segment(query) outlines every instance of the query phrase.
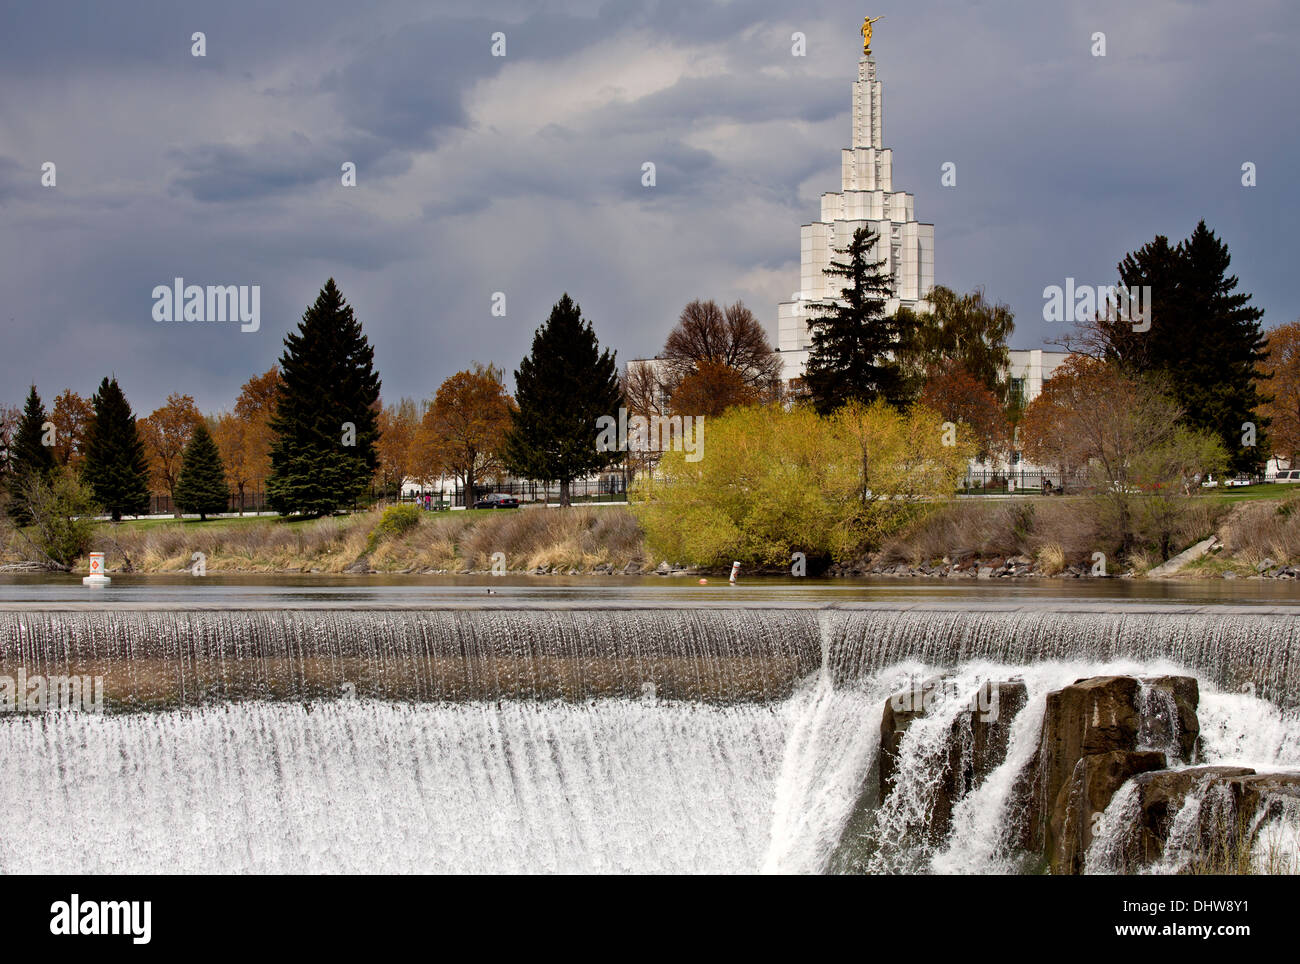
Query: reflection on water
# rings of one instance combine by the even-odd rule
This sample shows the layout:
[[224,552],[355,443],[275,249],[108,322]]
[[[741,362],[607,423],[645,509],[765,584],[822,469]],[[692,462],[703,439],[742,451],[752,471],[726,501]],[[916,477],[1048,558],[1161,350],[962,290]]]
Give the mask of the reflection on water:
[[82,603],[278,607],[324,606],[505,607],[540,603],[704,607],[746,604],[817,605],[844,603],[1016,602],[1028,605],[1049,605],[1056,601],[1163,602],[1191,605],[1285,605],[1300,602],[1300,582],[1256,579],[1223,580],[1053,579],[946,580],[917,578],[840,580],[749,577],[732,587],[724,577],[709,577],[709,584],[701,587],[696,576],[489,576],[262,574],[214,575],[112,575],[112,585],[95,590],[83,586],[78,575],[18,574],[0,576],[0,605]]

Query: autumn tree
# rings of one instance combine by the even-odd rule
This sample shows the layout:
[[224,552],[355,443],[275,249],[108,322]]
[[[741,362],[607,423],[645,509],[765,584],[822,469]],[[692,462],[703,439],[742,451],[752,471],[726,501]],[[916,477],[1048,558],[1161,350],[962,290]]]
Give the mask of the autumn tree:
[[87,432],[93,417],[93,408],[89,400],[68,388],[55,398],[49,419],[55,428],[55,439],[52,452],[58,465],[78,469],[84,456]]
[[2,405],[0,409],[0,483],[6,479],[11,465],[14,438],[22,415],[22,410],[12,405]]
[[1262,412],[1270,421],[1270,437],[1275,455],[1293,466],[1300,455],[1300,319],[1272,329],[1268,334],[1266,347],[1268,358],[1261,368],[1265,379],[1263,389],[1272,399],[1261,407]]
[[[183,452],[195,429],[203,420],[192,396],[173,393],[168,396],[165,404],[140,421],[140,434],[150,461],[150,469],[155,492],[165,492],[174,501],[175,489],[179,476]],[[174,514],[178,519],[181,514],[179,507],[174,507]]]
[[501,369],[476,363],[473,369],[457,372],[441,384],[431,405],[425,413],[421,427],[421,442],[428,461],[443,466],[462,482],[467,509],[474,503],[476,481],[492,471],[501,471],[504,442],[516,406],[504,387]]
[[240,514],[244,509],[248,486],[268,478],[270,470],[270,452],[273,435],[270,423],[275,406],[279,385],[279,368],[273,365],[267,372],[252,377],[242,387],[232,413],[222,413],[215,418],[210,427],[226,471],[228,484],[238,497]]
[[722,362],[705,359],[699,362],[694,371],[678,383],[671,396],[671,409],[675,414],[716,417],[732,407],[755,404],[771,397],[770,391],[745,381],[740,371]]
[[421,425],[421,415],[415,401],[409,398],[401,398],[397,404],[384,407],[379,413],[377,422],[380,434],[377,446],[379,480],[385,491],[392,490],[399,492],[404,481],[408,477],[424,475],[420,470],[419,436]]
[[1010,426],[998,398],[988,386],[973,375],[961,362],[950,360],[940,362],[931,368],[921,390],[919,403],[939,413],[943,420],[968,427],[976,444],[976,457],[981,460],[1005,454],[1010,449],[1011,433]]

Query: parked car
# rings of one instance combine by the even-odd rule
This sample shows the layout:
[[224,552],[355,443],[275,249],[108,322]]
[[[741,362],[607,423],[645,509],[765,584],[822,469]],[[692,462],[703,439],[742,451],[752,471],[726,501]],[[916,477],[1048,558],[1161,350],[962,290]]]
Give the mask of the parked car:
[[1300,483],[1300,470],[1282,470],[1277,472],[1274,481],[1278,483]]
[[1207,475],[1206,479],[1200,483],[1202,487],[1209,488],[1217,487],[1219,484],[1212,475]]
[[485,496],[475,502],[474,508],[479,509],[508,508],[518,508],[520,503],[518,498],[507,494],[493,493]]
[[1252,484],[1251,480],[1246,475],[1239,475],[1236,477],[1228,480],[1224,483],[1225,487],[1239,487],[1248,486]]

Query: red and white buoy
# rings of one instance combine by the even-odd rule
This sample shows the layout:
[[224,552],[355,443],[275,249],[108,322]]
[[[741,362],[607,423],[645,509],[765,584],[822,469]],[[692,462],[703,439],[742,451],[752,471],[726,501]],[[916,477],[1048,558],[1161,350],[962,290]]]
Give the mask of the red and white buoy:
[[83,584],[92,587],[104,586],[110,583],[111,579],[105,575],[104,566],[105,554],[101,552],[91,552],[89,556],[89,575],[83,578]]
[[733,561],[733,565],[731,570],[729,582],[734,585],[737,581],[737,577],[740,570],[741,565],[739,561]]

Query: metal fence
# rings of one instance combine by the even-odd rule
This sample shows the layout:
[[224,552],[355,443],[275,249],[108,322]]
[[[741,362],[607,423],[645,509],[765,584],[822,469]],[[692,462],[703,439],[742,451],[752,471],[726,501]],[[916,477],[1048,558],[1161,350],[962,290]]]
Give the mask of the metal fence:
[[962,486],[962,492],[966,494],[1059,494],[1062,490],[1062,478],[1060,474],[1038,470],[982,470],[968,470]]
[[[236,492],[231,493],[226,511],[231,513],[267,511],[266,496],[263,484],[259,481],[246,486],[242,496]],[[173,515],[178,511],[171,497],[165,494],[150,494],[149,515]]]
[[[475,484],[472,497],[468,501],[469,506],[488,495],[498,493],[513,496],[523,503],[557,503],[560,498],[560,486],[558,482],[540,482],[516,480],[497,484]],[[575,503],[624,502],[627,498],[627,488],[624,476],[611,474],[597,479],[575,480],[569,484],[570,502]],[[432,487],[404,494],[400,501],[430,508],[465,507],[467,503],[464,486],[458,486],[439,489]]]

